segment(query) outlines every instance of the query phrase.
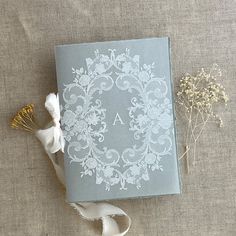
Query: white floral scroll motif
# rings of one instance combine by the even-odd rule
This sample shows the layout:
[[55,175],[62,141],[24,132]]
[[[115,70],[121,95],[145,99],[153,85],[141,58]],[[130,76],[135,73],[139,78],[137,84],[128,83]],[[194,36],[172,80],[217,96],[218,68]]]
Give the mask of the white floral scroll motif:
[[[163,168],[160,163],[161,158],[171,153],[172,145],[172,140],[171,138],[173,129],[172,106],[170,101],[167,96],[168,88],[165,79],[156,77],[153,73],[154,64],[140,66],[138,55],[131,57],[128,49],[123,53],[116,56],[115,51],[110,49],[110,56],[101,54],[96,50],[94,59],[86,58],[87,70],[83,68],[77,69],[72,68],[74,79],[73,83],[66,85],[62,95],[65,103],[62,124],[65,130],[64,134],[65,138],[69,143],[67,151],[72,162],[79,162],[83,168],[81,176],[87,175],[92,176],[94,173],[96,177],[96,184],[105,183],[107,191],[112,186],[120,184],[122,190],[126,190],[129,183],[140,189],[142,180],[147,181],[150,179],[149,170],[153,171],[158,170],[162,171]],[[133,132],[134,139],[141,140],[142,145],[139,147],[135,146],[125,149],[121,154],[116,150],[105,147],[101,150],[97,147],[96,142],[104,142],[104,133],[108,131],[106,123],[106,110],[99,99],[94,100],[93,96],[95,92],[101,93],[111,90],[113,86],[132,94],[134,90],[136,95],[130,101],[131,106],[128,108],[130,120],[129,124],[131,133]],[[116,76],[115,85],[111,76]],[[113,66],[118,72],[110,70]]]

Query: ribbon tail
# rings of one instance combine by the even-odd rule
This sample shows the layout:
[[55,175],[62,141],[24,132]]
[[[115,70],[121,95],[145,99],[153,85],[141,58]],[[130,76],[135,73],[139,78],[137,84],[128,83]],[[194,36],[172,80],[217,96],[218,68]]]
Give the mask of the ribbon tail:
[[64,166],[59,164],[57,161],[56,155],[55,153],[59,151],[61,148],[61,144],[60,131],[58,134],[56,127],[52,126],[52,127],[42,130],[38,130],[35,135],[37,135],[36,136],[42,144],[48,156],[52,163],[55,170],[57,176],[60,182],[64,185],[65,185]]
[[119,235],[123,235],[121,234],[120,233],[119,226],[118,224],[112,217],[108,216],[104,216],[102,219],[102,223],[103,227],[102,236],[107,236],[114,235],[118,236]]
[[[102,236],[123,236],[129,231],[131,224],[131,220],[129,216],[125,214],[126,215],[119,216],[122,217],[124,219],[123,221],[125,225],[122,225],[120,226],[115,219],[109,216],[106,216],[102,218],[103,228]],[[123,228],[125,229],[120,229]],[[122,226],[124,227],[121,227]]]
[[[70,203],[71,206],[84,218],[91,221],[99,219],[101,219],[103,227],[102,236],[123,236],[128,232],[131,225],[131,220],[130,218],[124,211],[117,207],[107,203]],[[115,220],[114,216],[118,216],[123,218],[123,224],[121,225]]]

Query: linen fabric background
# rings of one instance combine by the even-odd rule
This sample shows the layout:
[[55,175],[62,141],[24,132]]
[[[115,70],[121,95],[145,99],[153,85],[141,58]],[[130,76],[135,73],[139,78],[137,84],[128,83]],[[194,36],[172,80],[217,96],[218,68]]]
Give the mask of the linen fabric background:
[[[193,72],[216,61],[225,72],[224,85],[231,97],[227,109],[223,112],[224,128],[220,129],[212,124],[207,127],[198,144],[196,165],[189,175],[182,171],[182,195],[164,196],[148,199],[123,200],[110,202],[126,210],[134,222],[128,234],[132,236],[150,235],[179,236],[200,235],[219,235],[230,236],[236,235],[236,133],[236,74],[235,70],[236,60],[236,2],[231,0],[217,0],[213,1],[197,0],[173,0],[169,1],[159,0],[60,0],[0,0],[0,143],[0,187],[0,236],[56,236],[99,235],[100,223],[83,221],[78,215],[65,201],[64,190],[58,181],[51,165],[39,142],[32,135],[9,128],[9,120],[20,107],[28,103],[35,103],[36,113],[42,127],[51,119],[44,107],[45,96],[49,93],[57,91],[54,55],[54,45],[62,44],[138,38],[170,36],[172,48],[172,72],[175,84],[185,72]],[[183,128],[186,124],[179,119],[177,125],[179,152],[183,152]]]

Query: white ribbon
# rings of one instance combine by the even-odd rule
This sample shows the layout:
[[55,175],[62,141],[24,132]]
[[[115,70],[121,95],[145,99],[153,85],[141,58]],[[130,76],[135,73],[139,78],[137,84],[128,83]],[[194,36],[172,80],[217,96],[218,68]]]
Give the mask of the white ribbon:
[[[60,117],[59,100],[58,95],[51,93],[46,98],[45,106],[48,111],[52,117],[53,121],[53,125],[50,127],[36,132],[36,137],[40,140],[54,167],[57,176],[61,183],[65,186],[64,168],[63,159],[64,145],[64,141],[61,128],[60,127]],[[101,219],[103,227],[102,236],[123,236],[128,232],[131,225],[131,220],[129,216],[121,209],[108,203],[79,202],[81,203],[69,203],[75,210],[77,210],[82,217],[88,220],[96,220]],[[114,216],[119,216],[123,218],[123,224],[117,222],[114,218]]]

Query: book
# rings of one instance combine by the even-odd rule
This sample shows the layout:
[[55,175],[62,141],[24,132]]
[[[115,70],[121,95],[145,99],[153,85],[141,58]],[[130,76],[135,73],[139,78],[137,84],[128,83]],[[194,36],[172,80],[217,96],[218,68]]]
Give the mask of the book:
[[176,146],[175,121],[171,76],[170,53],[170,42],[168,37],[161,38],[151,38],[76,44],[55,46],[55,52],[58,88],[61,114],[61,125],[65,141],[64,160],[67,195],[68,202],[94,201],[154,196],[180,193],[180,185]]

